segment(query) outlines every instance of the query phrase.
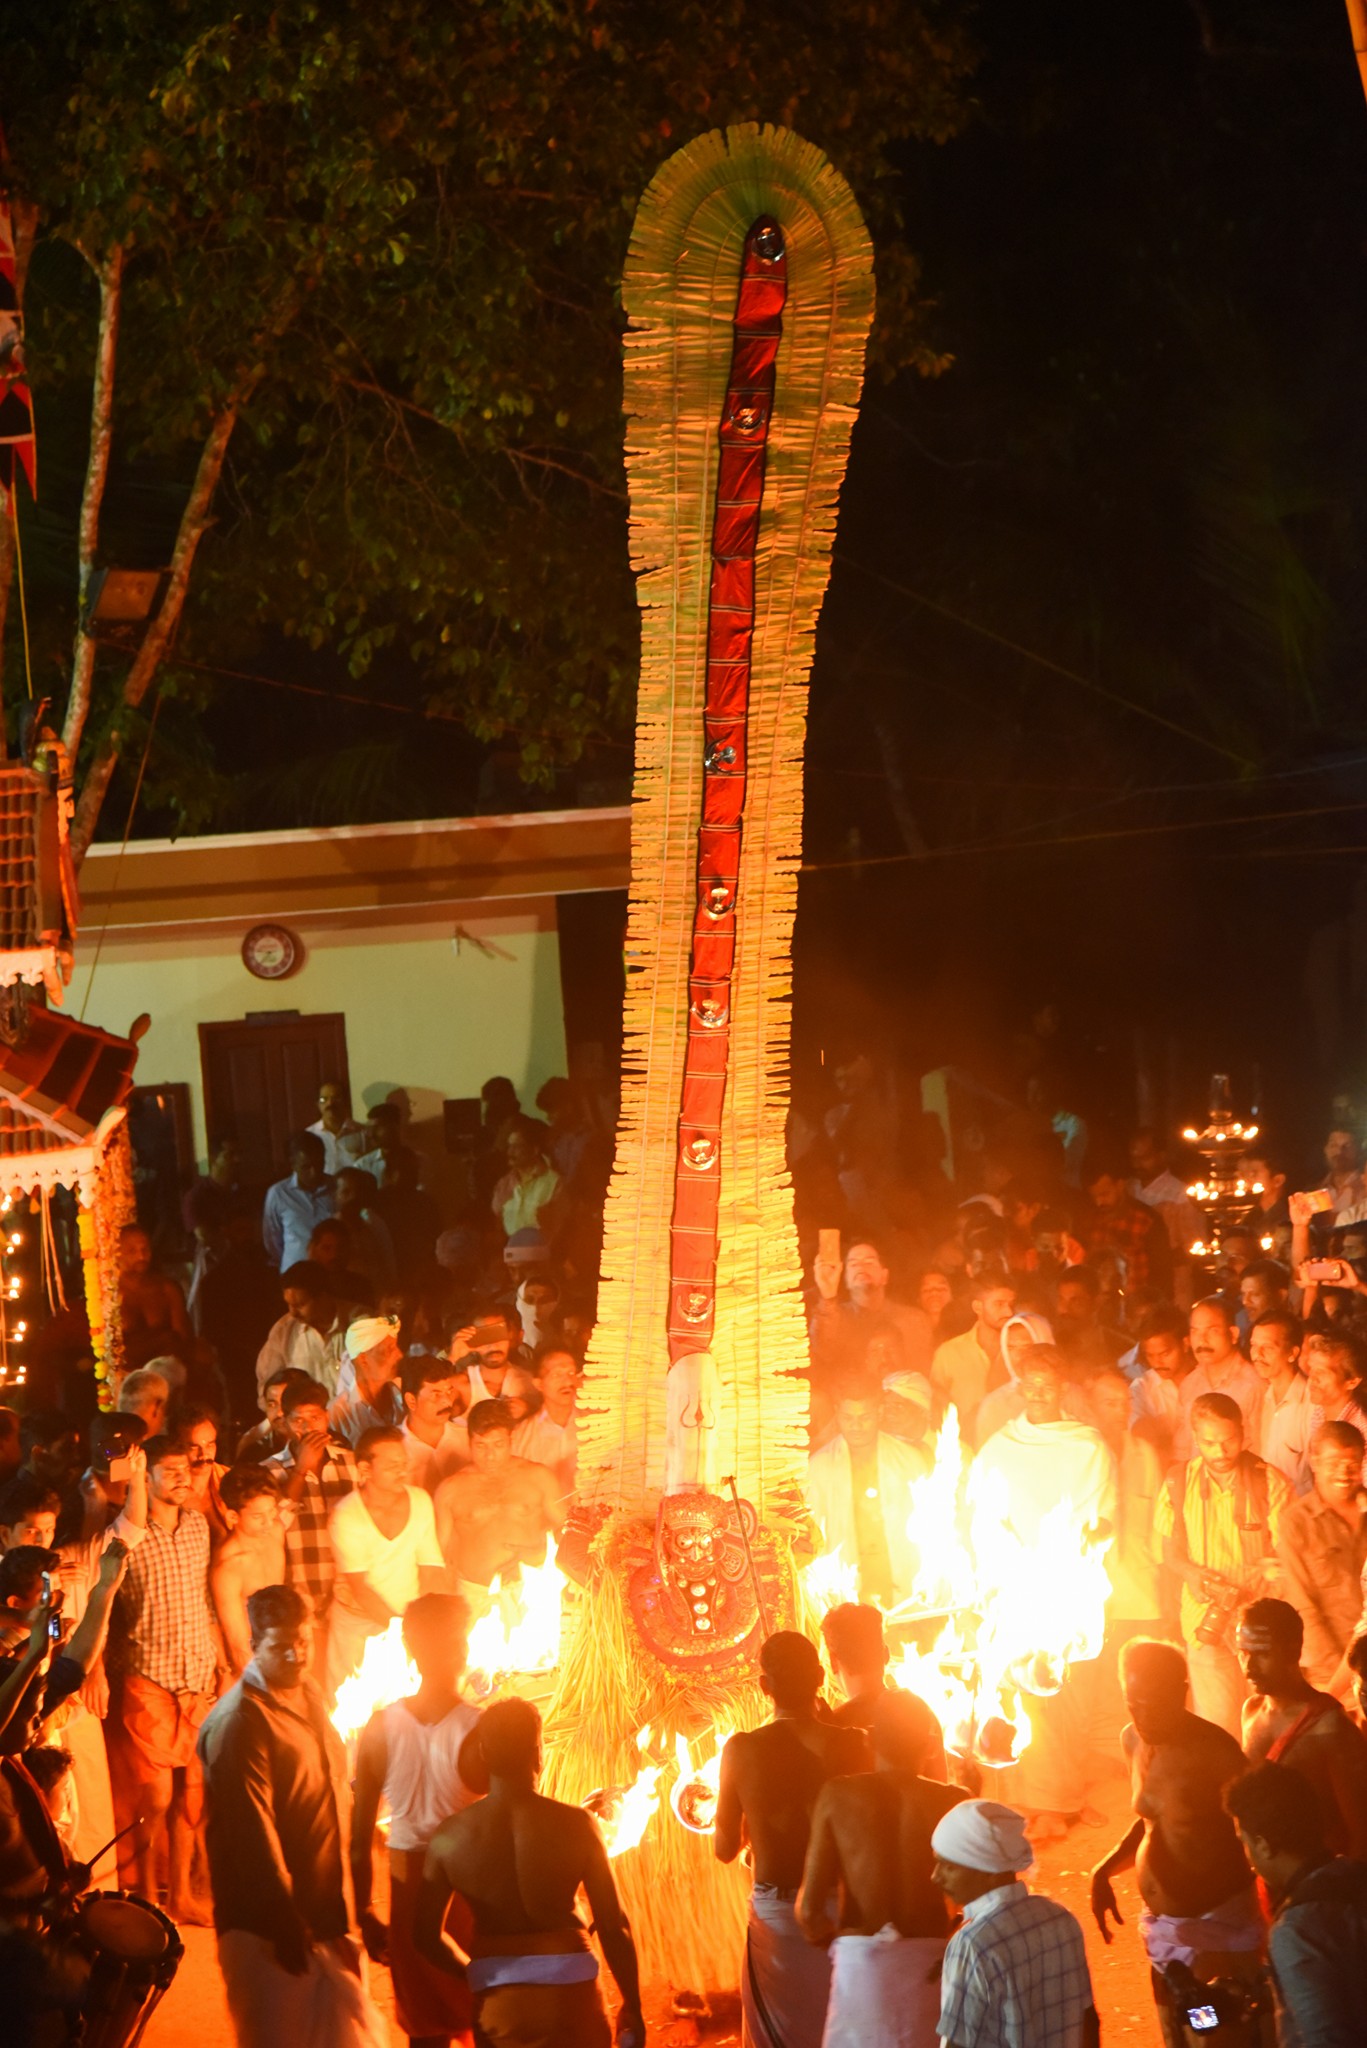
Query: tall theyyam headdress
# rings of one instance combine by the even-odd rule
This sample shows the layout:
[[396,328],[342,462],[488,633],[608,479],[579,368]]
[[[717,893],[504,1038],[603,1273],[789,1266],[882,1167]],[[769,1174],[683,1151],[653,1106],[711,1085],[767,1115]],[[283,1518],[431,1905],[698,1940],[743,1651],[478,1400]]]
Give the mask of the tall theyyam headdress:
[[668,1374],[674,1363],[707,1352],[716,1363],[707,1465],[759,1506],[800,1477],[806,1458],[807,1345],[784,1135],[790,1051],[791,941],[800,853],[807,684],[874,303],[872,245],[849,187],[820,151],[787,130],[749,125],[701,136],[665,163],[641,199],[622,287],[627,314],[625,397],[632,556],[642,613],[642,660],[637,722],[622,1111],[606,1214],[599,1320],[588,1359],[592,1410],[581,1426],[580,1491],[614,1507],[650,1512],[667,1482]]

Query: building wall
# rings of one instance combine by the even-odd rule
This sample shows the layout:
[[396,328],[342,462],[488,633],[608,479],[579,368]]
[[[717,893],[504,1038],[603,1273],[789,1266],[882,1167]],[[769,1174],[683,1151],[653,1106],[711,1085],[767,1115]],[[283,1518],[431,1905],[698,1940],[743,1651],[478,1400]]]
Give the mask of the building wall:
[[271,983],[251,976],[240,957],[248,920],[176,932],[109,932],[91,977],[99,931],[84,930],[66,1008],[120,1034],[144,1011],[153,1019],[141,1046],[136,1078],[140,1086],[185,1082],[192,1088],[197,1153],[203,1158],[206,1140],[198,1026],[271,1010],[344,1013],[355,1112],[402,1090],[408,1095],[411,1138],[436,1169],[428,1182],[438,1193],[448,1177],[440,1117],[443,1099],[475,1095],[490,1074],[507,1074],[529,1110],[544,1079],[565,1070],[566,1052],[554,901],[503,908],[498,905],[422,921],[289,916],[289,928],[304,942],[304,962],[285,980]]

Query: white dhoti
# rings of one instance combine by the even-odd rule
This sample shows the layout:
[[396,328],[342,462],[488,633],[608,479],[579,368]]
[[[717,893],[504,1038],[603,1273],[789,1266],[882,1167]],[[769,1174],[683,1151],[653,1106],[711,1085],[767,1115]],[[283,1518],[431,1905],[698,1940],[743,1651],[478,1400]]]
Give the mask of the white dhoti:
[[756,1885],[751,1895],[742,1986],[743,2048],[822,2048],[832,1966],[827,1950],[807,1942],[796,1921],[793,1895],[765,1885]]
[[1253,1883],[1204,1915],[1188,1917],[1156,1915],[1144,1909],[1139,1916],[1140,1933],[1152,1968],[1160,1970],[1170,1962],[1184,1963],[1199,1976],[1212,1959],[1225,1964],[1240,1956],[1255,1959],[1261,1948],[1264,1930]]
[[358,1941],[345,1939],[313,1947],[306,1971],[296,1977],[278,1963],[272,1944],[260,1936],[240,1929],[217,1934],[217,1953],[238,2048],[332,2048],[388,2048],[388,2030],[366,1989],[366,1959]]
[[[116,1832],[103,1722],[78,1701],[70,1701],[44,1729],[44,1739],[71,1754],[76,1827],[67,1845],[76,1861],[87,1862],[109,1843]],[[109,1849],[92,1871],[92,1885],[117,1884],[117,1855]]]
[[947,1944],[945,1938],[902,1937],[890,1923],[874,1935],[843,1934],[831,1943],[832,1972],[823,2048],[929,2048],[936,2048],[941,2000],[941,1965]]

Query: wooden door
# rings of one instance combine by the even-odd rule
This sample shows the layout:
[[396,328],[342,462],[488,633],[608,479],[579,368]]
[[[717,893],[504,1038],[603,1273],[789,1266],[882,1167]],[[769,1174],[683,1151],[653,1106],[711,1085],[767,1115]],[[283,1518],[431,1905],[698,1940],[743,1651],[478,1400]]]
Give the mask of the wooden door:
[[319,1083],[328,1078],[349,1084],[344,1013],[310,1015],[273,1016],[199,1025],[207,1134],[211,1141],[220,1131],[235,1134],[242,1151],[242,1185],[256,1193],[289,1171],[288,1147],[292,1135],[317,1119]]

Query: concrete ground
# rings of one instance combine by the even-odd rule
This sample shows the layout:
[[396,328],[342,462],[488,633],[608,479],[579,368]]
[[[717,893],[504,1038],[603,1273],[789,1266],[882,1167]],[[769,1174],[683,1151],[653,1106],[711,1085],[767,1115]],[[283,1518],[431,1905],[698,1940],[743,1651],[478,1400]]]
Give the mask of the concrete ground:
[[[1110,1949],[1103,1945],[1087,1910],[1087,1873],[1100,1854],[1122,1835],[1131,1820],[1127,1783],[1118,1767],[1091,1790],[1091,1796],[1106,1825],[1078,1828],[1063,1842],[1042,1853],[1031,1882],[1075,1912],[1084,1924],[1104,2042],[1151,2046],[1159,2041],[1136,1924],[1138,1906],[1130,1877],[1116,1885],[1126,1923]],[[147,2048],[236,2048],[209,1930],[184,1929],[186,1956],[176,1979],[154,2016],[143,2039]],[[719,2011],[699,2029],[671,2023],[667,2000],[651,1999],[646,2012],[654,2048],[682,2048],[701,2039],[722,2048],[739,2042],[739,2018],[735,2009]],[[377,1969],[371,1972],[372,1990],[388,2020],[393,2048],[404,2048],[405,2038],[394,2025],[388,1973]]]

